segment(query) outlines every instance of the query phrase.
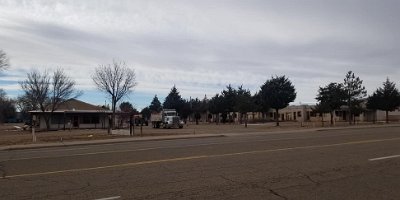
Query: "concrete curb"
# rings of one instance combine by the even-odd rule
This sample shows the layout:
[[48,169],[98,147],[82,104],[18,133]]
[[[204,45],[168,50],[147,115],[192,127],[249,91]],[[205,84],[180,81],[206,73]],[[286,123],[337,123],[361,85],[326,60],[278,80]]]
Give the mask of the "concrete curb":
[[360,129],[379,128],[383,128],[400,127],[400,124],[386,125],[387,124],[383,125],[359,125],[355,126],[335,127],[328,127],[308,128],[300,129],[284,130],[264,131],[255,132],[241,133],[224,133],[226,137],[227,136],[232,136],[251,135],[266,135],[287,134],[295,133],[310,132],[320,132],[338,130],[345,130]]
[[92,145],[120,143],[136,142],[155,141],[172,140],[185,139],[200,138],[221,137],[225,137],[225,135],[221,134],[200,134],[198,135],[190,135],[168,136],[161,136],[133,138],[125,138],[107,139],[101,140],[81,141],[77,141],[57,143],[43,143],[35,144],[17,145],[13,145],[0,147],[0,151],[9,151],[15,150],[34,149],[44,148],[61,147],[76,146],[87,145]]
[[337,130],[341,130],[356,129],[360,129],[377,128],[387,128],[396,127],[400,127],[400,125],[398,124],[389,125],[385,124],[383,125],[357,125],[353,126],[339,127],[331,127],[319,128],[315,130],[318,131],[322,131]]

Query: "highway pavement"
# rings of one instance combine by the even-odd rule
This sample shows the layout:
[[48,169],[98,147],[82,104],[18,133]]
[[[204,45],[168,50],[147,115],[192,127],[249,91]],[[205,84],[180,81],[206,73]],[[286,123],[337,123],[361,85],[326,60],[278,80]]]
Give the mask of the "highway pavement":
[[371,128],[275,133],[229,134],[225,137],[194,138],[158,141],[146,141],[91,145],[0,151],[0,199],[87,199],[100,200],[123,199],[400,199],[400,127],[383,127],[379,128]]

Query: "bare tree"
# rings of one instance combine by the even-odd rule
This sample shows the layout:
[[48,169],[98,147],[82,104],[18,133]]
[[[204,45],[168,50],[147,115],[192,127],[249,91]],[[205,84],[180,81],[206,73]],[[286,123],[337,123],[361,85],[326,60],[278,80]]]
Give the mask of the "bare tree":
[[36,108],[44,113],[44,117],[46,124],[47,129],[51,128],[50,127],[50,119],[53,112],[63,103],[67,100],[71,98],[76,98],[82,94],[82,92],[75,90],[76,83],[67,76],[63,70],[59,68],[51,75],[46,71],[41,73],[37,71],[33,71],[27,74],[27,79],[20,83],[21,87],[24,92],[23,96],[19,98],[23,104],[28,105],[32,108]]
[[23,99],[28,102],[33,107],[31,108],[36,108],[43,111],[43,112],[47,110],[47,106],[49,102],[48,99],[50,92],[50,77],[48,72],[46,71],[42,73],[38,71],[32,71],[28,73],[27,74],[27,79],[21,82],[20,81],[20,85],[23,91],[24,91],[24,95]]
[[112,129],[115,125],[115,114],[116,106],[117,102],[130,93],[135,86],[137,85],[136,81],[136,77],[134,69],[128,68],[125,62],[121,62],[113,61],[112,64],[103,65],[99,65],[95,70],[95,74],[91,77],[99,90],[105,93],[111,98],[112,106]]
[[61,68],[58,68],[53,74],[51,86],[52,91],[51,89],[50,96],[51,94],[50,101],[51,111],[58,109],[58,106],[67,100],[71,98],[76,98],[82,95],[82,91],[79,91],[75,89],[76,82],[71,79],[71,78],[67,76]]
[[6,54],[3,50],[0,50],[0,71],[2,71],[8,68],[9,66],[9,60]]

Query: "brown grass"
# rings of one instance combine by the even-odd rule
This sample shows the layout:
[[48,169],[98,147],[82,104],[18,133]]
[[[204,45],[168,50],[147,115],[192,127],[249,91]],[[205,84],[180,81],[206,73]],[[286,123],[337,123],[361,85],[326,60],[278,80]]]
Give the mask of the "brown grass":
[[[181,129],[155,129],[150,126],[142,126],[142,133],[139,126],[135,126],[134,133],[134,137],[175,135],[192,134],[215,134],[238,133],[267,132],[290,130],[297,130],[311,128],[317,128],[322,126],[321,122],[316,123],[308,122],[304,123],[294,122],[281,122],[281,126],[276,127],[274,122],[268,122],[270,123],[256,124],[249,124],[246,129],[244,125],[234,124],[218,124],[220,125],[205,123],[197,125],[193,123],[186,125]],[[106,129],[75,129],[70,131],[59,130],[59,131],[36,132],[37,140],[38,143],[84,140],[92,140],[116,138],[129,137],[128,135],[108,135]],[[18,126],[22,127],[22,124],[4,124],[0,126],[0,145],[28,144],[32,143],[32,136],[31,131],[18,130],[13,126]],[[336,123],[336,127],[348,126],[348,122]],[[325,126],[328,127],[329,123],[325,121]],[[372,123],[362,123],[366,125]],[[128,129],[124,132],[128,134]]]

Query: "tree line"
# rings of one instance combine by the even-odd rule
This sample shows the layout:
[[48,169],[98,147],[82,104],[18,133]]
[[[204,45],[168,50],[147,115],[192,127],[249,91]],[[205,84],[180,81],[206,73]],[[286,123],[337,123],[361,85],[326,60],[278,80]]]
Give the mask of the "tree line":
[[[277,116],[280,109],[287,107],[290,103],[294,101],[296,97],[296,93],[295,88],[291,81],[285,76],[275,76],[268,80],[260,87],[260,91],[253,95],[251,93],[249,89],[245,89],[242,85],[237,88],[232,87],[230,84],[218,94],[209,99],[206,96],[201,100],[197,98],[187,100],[182,98],[176,86],[173,86],[162,105],[156,94],[150,104],[140,112],[148,118],[152,112],[160,112],[162,108],[169,109],[175,109],[184,120],[193,115],[197,125],[202,115],[208,113],[216,115],[216,124],[220,121],[224,123],[232,121],[234,118],[238,117],[241,122],[244,121],[247,128],[247,112],[261,112],[265,114],[268,113],[270,108],[274,109]],[[279,127],[279,119],[276,117],[276,123]],[[211,119],[213,115],[208,115],[207,118]],[[239,117],[235,114],[231,115],[233,113],[239,113]]]
[[[148,107],[144,108],[141,112],[144,116],[149,117],[152,112],[158,112],[163,108],[170,109],[168,108],[176,109],[182,118],[185,119],[189,116],[193,116],[197,125],[202,114],[210,113],[206,118],[211,119],[214,113],[216,123],[222,121],[223,123],[231,121],[237,117],[241,123],[244,121],[247,127],[247,113],[252,112],[257,112],[262,113],[264,117],[271,109],[275,112],[276,125],[279,126],[279,110],[286,107],[295,100],[296,96],[295,88],[290,80],[284,76],[275,76],[268,80],[261,86],[259,91],[252,95],[249,89],[244,89],[242,85],[235,89],[229,84],[219,93],[209,99],[206,96],[201,100],[197,98],[188,100],[182,98],[174,85],[162,105],[156,94]],[[317,102],[316,106],[313,108],[313,112],[321,114],[330,113],[330,121],[333,126],[334,121],[335,111],[340,110],[344,110],[348,112],[348,120],[350,124],[355,123],[355,116],[369,110],[375,111],[382,110],[386,112],[386,122],[389,122],[388,112],[398,109],[400,105],[400,94],[394,83],[387,78],[382,87],[377,88],[372,95],[367,97],[367,92],[362,80],[351,71],[348,71],[342,83],[333,82],[318,89],[316,98]],[[237,112],[240,115],[235,116]]]
[[[149,117],[152,112],[158,112],[163,108],[176,110],[184,120],[191,116],[198,123],[202,115],[209,112],[207,118],[211,119],[212,115],[216,116],[215,123],[231,121],[237,117],[247,125],[247,112],[260,112],[265,116],[272,109],[275,113],[276,126],[279,126],[279,110],[286,107],[295,100],[297,94],[294,86],[287,76],[273,76],[260,86],[259,91],[252,95],[250,91],[242,86],[235,88],[230,84],[219,93],[209,99],[205,96],[202,100],[198,98],[183,99],[175,85],[174,85],[162,104],[156,94],[150,105],[141,110],[142,115]],[[15,99],[7,98],[5,92],[0,89],[0,120],[4,121],[11,116],[15,115],[16,107],[23,113],[33,110],[37,110],[48,113],[45,118],[47,128],[52,114],[62,103],[71,98],[76,98],[82,95],[82,91],[78,90],[75,81],[64,72],[61,67],[52,72],[48,70],[41,72],[34,70],[28,72],[25,80],[19,82],[23,94]],[[368,97],[362,80],[350,70],[341,83],[332,82],[318,90],[316,99],[317,103],[313,111],[317,113],[331,113],[331,123],[333,123],[334,112],[345,107],[350,114],[349,123],[355,120],[354,116],[366,110],[362,103],[366,103],[366,108],[370,110],[386,110],[386,119],[388,123],[388,112],[393,111],[400,106],[400,94],[394,83],[388,79],[383,83],[383,87],[378,88]],[[118,102],[132,92],[133,88],[137,85],[135,72],[133,68],[127,66],[125,62],[114,61],[110,64],[98,65],[91,77],[96,88],[107,95],[111,102],[112,118],[112,125],[115,126],[115,115]],[[0,72],[9,69],[9,60],[4,51],[0,50]],[[124,101],[120,106],[121,111],[134,111],[132,104]],[[237,112],[240,116],[235,116]]]
[[[315,107],[314,111],[321,114],[326,113],[330,113],[330,124],[334,123],[333,117],[335,111],[344,108],[349,114],[348,120],[350,124],[355,123],[355,116],[360,114],[368,110],[376,111],[378,110],[382,110],[386,112],[386,123],[389,122],[388,112],[396,110],[400,105],[400,95],[399,91],[396,87],[395,83],[391,81],[387,78],[382,87],[377,88],[373,93],[373,94],[367,97],[367,91],[363,85],[363,81],[350,70],[346,75],[342,83],[333,82],[323,87],[319,88],[316,99],[318,102]],[[376,120],[374,114],[374,122]]]

